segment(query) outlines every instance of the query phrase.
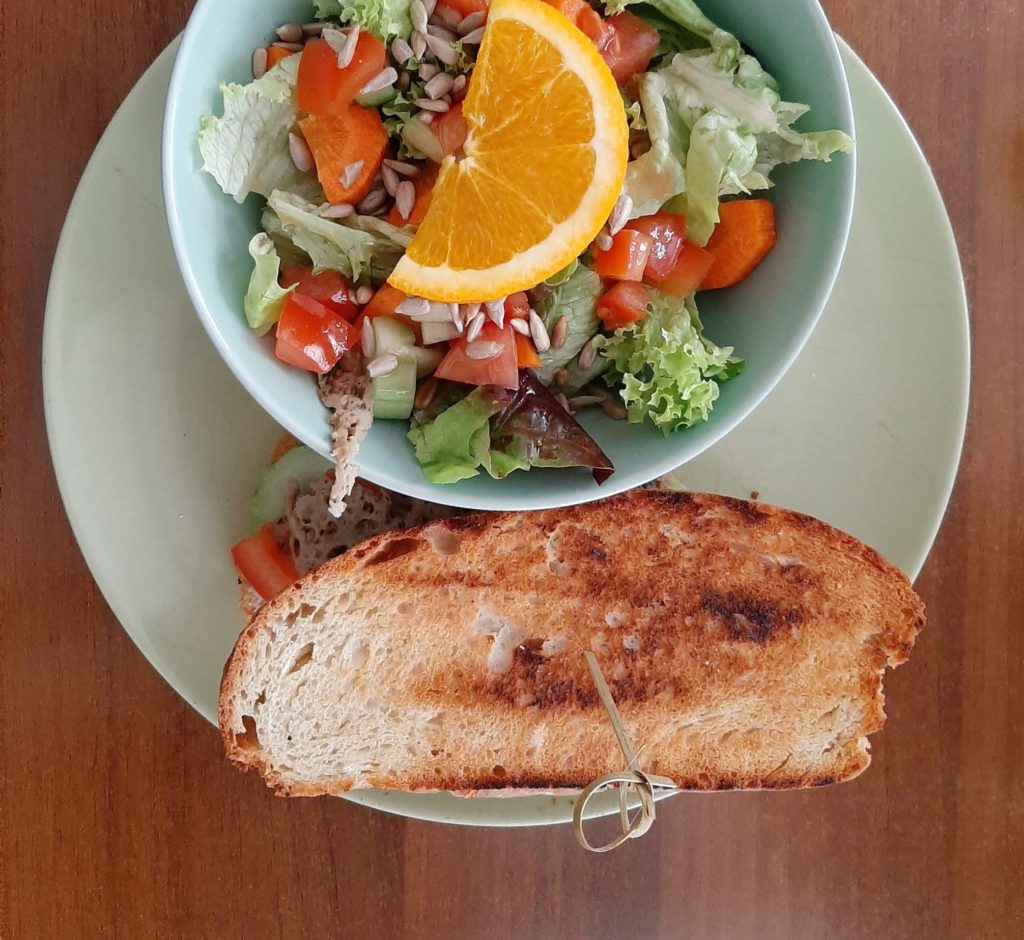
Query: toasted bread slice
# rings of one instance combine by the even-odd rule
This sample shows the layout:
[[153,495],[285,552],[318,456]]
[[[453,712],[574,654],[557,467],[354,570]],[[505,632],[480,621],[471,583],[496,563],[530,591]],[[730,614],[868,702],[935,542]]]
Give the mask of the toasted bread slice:
[[598,699],[582,653],[594,650],[646,771],[670,777],[683,789],[804,788],[848,780],[869,764],[868,736],[883,725],[882,671],[904,662],[924,621],[923,606],[904,576],[869,547],[821,522],[797,513],[719,496],[645,491],[570,509],[517,514],[473,514],[377,537],[322,566],[261,610],[243,632],[225,669],[220,698],[220,726],[228,756],[241,767],[255,769],[283,795],[335,794],[366,787],[474,792],[577,789],[624,764],[607,716]]

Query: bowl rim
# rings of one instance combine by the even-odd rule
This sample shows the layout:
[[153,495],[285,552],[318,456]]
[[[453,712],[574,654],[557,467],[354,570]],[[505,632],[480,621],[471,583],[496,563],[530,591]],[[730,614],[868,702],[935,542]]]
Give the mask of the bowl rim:
[[[392,475],[386,466],[359,466],[359,474],[371,482],[414,498],[472,510],[528,511],[578,505],[607,498],[668,474],[721,441],[759,407],[790,369],[817,326],[835,286],[848,245],[856,198],[857,148],[836,164],[835,171],[843,175],[840,215],[834,221],[835,233],[812,288],[812,315],[806,317],[787,352],[777,360],[769,378],[750,392],[743,403],[717,420],[713,417],[699,442],[685,458],[669,448],[664,456],[633,470],[618,470],[603,486],[592,485],[590,475],[580,475],[580,486],[572,490],[572,500],[539,486],[526,491],[499,487],[505,481],[497,481],[482,495],[428,482],[424,476],[414,482]],[[165,207],[165,217],[176,262],[193,307],[220,356],[240,384],[279,425],[328,458],[323,445],[329,437],[307,442],[298,430],[289,412],[266,390],[263,382],[234,352],[204,296],[189,259],[180,206],[174,184],[179,158],[174,144],[181,132],[178,104],[188,73],[187,62],[203,31],[203,21],[217,0],[197,0],[181,37],[169,83],[163,117],[161,147],[161,183]],[[836,92],[838,115],[837,125],[856,138],[856,125],[849,83],[835,33],[819,0],[806,0],[813,27],[822,42],[830,68],[830,83]],[[518,498],[509,498],[516,491]]]

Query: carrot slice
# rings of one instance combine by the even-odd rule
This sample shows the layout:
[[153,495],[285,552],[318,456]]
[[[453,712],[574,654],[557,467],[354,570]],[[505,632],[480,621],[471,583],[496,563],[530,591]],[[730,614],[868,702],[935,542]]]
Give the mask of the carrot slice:
[[742,199],[722,203],[719,207],[720,220],[705,248],[715,257],[708,273],[701,285],[702,290],[725,288],[740,282],[747,277],[776,244],[775,210],[772,203],[764,199]]
[[297,78],[297,106],[300,111],[318,115],[328,115],[343,112],[367,82],[382,71],[386,64],[386,50],[383,42],[366,31],[361,31],[352,60],[348,66],[340,69],[337,64],[337,53],[322,39],[311,40],[304,48]]
[[522,369],[527,368],[533,368],[541,365],[541,361],[538,355],[535,347],[531,339],[515,331],[515,342],[518,368]]
[[267,48],[267,71],[278,65],[282,59],[294,54],[292,51],[276,46],[271,46]]
[[439,168],[436,164],[430,163],[422,169],[413,181],[415,189],[415,202],[411,213],[408,219],[403,219],[396,207],[392,207],[387,218],[388,222],[398,227],[406,225],[419,225],[425,216],[430,205],[433,187],[438,175]]
[[[343,112],[328,116],[310,116],[300,121],[299,125],[316,162],[317,174],[328,200],[332,203],[356,203],[369,192],[375,175],[379,169],[388,143],[388,136],[378,111],[372,108],[365,109],[357,105],[349,105]],[[350,182],[346,178],[346,169],[357,165],[358,171]]]

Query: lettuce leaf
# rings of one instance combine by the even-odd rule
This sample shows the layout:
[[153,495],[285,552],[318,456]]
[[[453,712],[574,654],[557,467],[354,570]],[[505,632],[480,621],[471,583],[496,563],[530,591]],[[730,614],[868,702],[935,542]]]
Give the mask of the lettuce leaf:
[[651,149],[628,164],[622,191],[632,199],[633,205],[630,218],[637,218],[655,213],[670,199],[686,190],[686,179],[682,166],[664,139],[653,142]]
[[598,331],[599,323],[596,313],[597,302],[603,290],[600,277],[593,271],[580,265],[567,279],[535,304],[535,309],[550,332],[563,314],[567,319],[568,330],[565,343],[558,349],[552,348],[540,354],[542,365],[532,370],[546,386],[551,384],[554,372],[576,358],[583,347]]
[[244,300],[244,312],[249,326],[261,335],[265,334],[279,318],[286,299],[295,287],[280,288],[279,279],[281,261],[274,243],[266,233],[260,232],[250,241],[249,252],[254,262],[254,268]]
[[198,144],[203,161],[202,169],[211,174],[224,192],[240,204],[252,192],[268,197],[274,190],[289,190],[314,199],[320,191],[319,182],[310,174],[300,172],[291,160],[288,136],[296,122],[295,87],[300,55],[293,55],[286,58],[261,78],[245,86],[234,84],[221,85],[225,110],[222,117],[206,116],[201,123]]
[[378,38],[386,41],[395,36],[409,37],[412,31],[412,27],[409,9],[411,0],[329,0],[314,0],[315,16],[319,19],[333,16],[339,18],[342,24],[356,23]]
[[620,394],[631,422],[638,423],[647,418],[665,433],[706,421],[719,394],[719,384],[742,372],[743,360],[733,356],[731,347],[720,348],[704,337],[696,306],[692,296],[684,301],[652,291],[647,316],[636,324],[617,330],[612,337],[599,336],[594,342],[612,365],[606,380],[611,385],[620,384]]
[[490,444],[489,419],[506,407],[508,394],[501,389],[489,387],[480,387],[430,420],[415,423],[408,435],[426,479],[431,483],[446,484],[477,476],[482,465],[488,464]]
[[315,268],[338,270],[354,281],[366,275],[373,281],[383,281],[391,273],[412,238],[411,230],[398,228],[380,219],[353,215],[341,221],[326,220],[318,214],[318,207],[291,193],[275,191],[270,196],[263,220],[263,227],[275,241],[283,237],[308,256]]

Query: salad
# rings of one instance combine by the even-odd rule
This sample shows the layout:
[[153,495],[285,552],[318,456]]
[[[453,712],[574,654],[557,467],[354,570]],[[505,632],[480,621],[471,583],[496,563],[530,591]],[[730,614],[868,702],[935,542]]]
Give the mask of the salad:
[[[613,419],[652,423],[666,435],[708,420],[722,384],[741,373],[743,360],[705,335],[698,313],[699,292],[727,288],[746,278],[776,244],[774,204],[762,196],[777,165],[849,152],[853,141],[840,131],[802,132],[792,126],[809,108],[782,100],[777,83],[733,35],[715,26],[691,0],[548,0],[336,0],[315,0],[311,23],[281,25],[275,41],[254,51],[252,84],[223,86],[224,114],[204,119],[198,139],[204,169],[239,203],[253,194],[265,200],[261,230],[248,245],[254,270],[242,306],[253,332],[270,337],[279,360],[320,377],[321,396],[331,410],[336,460],[350,462],[370,423],[351,414],[409,422],[409,444],[429,481],[449,484],[485,472],[496,478],[535,466],[588,468],[601,483],[615,468],[575,415],[596,407]],[[596,144],[562,141],[576,113]],[[570,208],[557,207],[546,175],[555,173]],[[559,80],[537,78],[557,55]],[[549,137],[547,156],[534,139],[539,132]]]

